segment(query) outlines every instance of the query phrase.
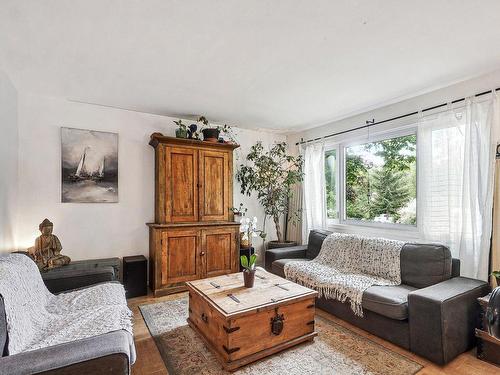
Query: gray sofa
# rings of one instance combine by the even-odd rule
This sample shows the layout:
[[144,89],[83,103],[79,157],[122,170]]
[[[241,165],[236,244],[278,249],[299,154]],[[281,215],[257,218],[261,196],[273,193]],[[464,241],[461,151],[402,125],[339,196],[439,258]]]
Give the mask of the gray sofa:
[[[134,349],[132,336],[124,330],[116,331],[97,336],[48,347],[42,349],[24,352],[13,355],[8,355],[8,333],[3,299],[0,294],[0,374],[13,375],[38,374],[64,375],[75,374],[100,374],[125,375],[130,373],[130,360],[135,357],[135,353],[131,353]],[[86,275],[87,287],[100,281],[102,275],[98,272],[95,278]],[[61,278],[58,283],[59,289],[65,289]],[[74,283],[70,281],[65,285],[70,287]]]
[[[452,258],[449,249],[445,246],[433,244],[416,244],[408,243],[403,246],[401,253],[401,274],[402,284],[398,286],[373,286],[364,291],[362,303],[364,317],[355,316],[348,304],[322,298],[317,299],[317,307],[322,309],[352,324],[441,365],[446,364],[458,355],[474,346],[474,330],[478,316],[477,298],[488,294],[490,287],[486,282],[460,276],[460,261]],[[265,270],[284,277],[284,265],[291,260],[312,260],[318,255],[323,241],[331,232],[318,230],[310,231],[308,245],[266,250],[265,256]]]

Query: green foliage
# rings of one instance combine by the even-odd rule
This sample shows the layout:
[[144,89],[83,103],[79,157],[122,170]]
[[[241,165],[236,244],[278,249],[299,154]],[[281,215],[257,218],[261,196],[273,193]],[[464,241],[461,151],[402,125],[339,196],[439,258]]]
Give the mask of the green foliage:
[[337,217],[336,187],[336,173],[335,169],[336,165],[336,150],[331,150],[326,152],[325,157],[325,179],[326,189],[327,211],[327,217],[331,219],[336,219]]
[[370,192],[369,175],[368,171],[371,166],[363,160],[360,156],[347,153],[346,156],[346,201],[347,203],[346,208],[347,218],[352,219],[370,219],[371,215],[370,209]]
[[[302,181],[303,177],[303,161],[302,156],[293,156],[286,154],[286,142],[276,143],[270,150],[265,151],[261,141],[252,146],[249,153],[246,158],[247,163],[240,165],[236,174],[236,178],[240,185],[242,194],[250,195],[255,192],[260,203],[264,208],[265,215],[273,218],[279,242],[283,241],[280,223],[280,218],[284,215],[288,213],[289,208],[288,204],[289,200],[292,196],[292,188],[294,184]],[[297,212],[293,215],[288,216],[295,221],[298,217]]]
[[373,200],[370,205],[371,209],[371,214],[375,216],[386,214],[394,218],[395,222],[399,222],[400,218],[400,209],[408,203],[410,196],[408,186],[405,182],[404,174],[400,171],[392,170],[388,167],[384,166],[382,169],[375,172],[374,179],[373,189],[376,193]]
[[252,254],[249,259],[246,255],[242,255],[240,258],[241,263],[242,267],[250,271],[254,269],[255,269],[256,264],[257,256],[256,254]]
[[180,129],[184,131],[187,130],[187,126],[184,123],[183,124],[181,119],[176,120],[178,121],[174,121],[174,122],[179,128]]
[[[416,214],[406,212],[403,218],[403,212],[408,204],[416,198],[416,135],[410,135],[364,144],[361,152],[358,148],[347,148],[346,157],[346,214],[348,219],[365,220],[371,220],[380,215],[386,214],[395,222],[401,222],[407,224],[416,224]],[[384,163],[376,165],[363,156],[364,151],[382,159]]]
[[416,163],[416,135],[409,135],[400,137],[387,139],[377,142],[367,144],[367,149],[371,151],[376,148],[375,155],[382,157],[385,161],[384,168],[395,171],[402,171],[409,170],[412,164]]

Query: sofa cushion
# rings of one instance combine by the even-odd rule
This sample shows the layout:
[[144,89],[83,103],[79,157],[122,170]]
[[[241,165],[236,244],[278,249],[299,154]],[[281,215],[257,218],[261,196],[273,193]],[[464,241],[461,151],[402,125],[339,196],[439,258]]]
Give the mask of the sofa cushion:
[[363,294],[362,303],[363,309],[369,310],[389,318],[399,320],[406,320],[408,317],[408,294],[417,289],[414,287],[402,284],[403,285],[391,286],[373,286],[365,290]]
[[305,258],[306,254],[307,245],[302,245],[298,246],[281,248],[269,249],[265,251],[265,268],[267,272],[272,272],[272,263],[278,259]]
[[400,259],[401,265],[401,283],[418,288],[423,288],[450,279],[452,266],[452,259],[450,251],[446,246],[435,244],[418,244],[408,243],[403,246]]
[[284,268],[285,264],[291,261],[307,261],[311,259],[301,258],[303,259],[298,258],[300,259],[281,259],[277,260],[272,263],[272,273],[273,273],[281,277],[285,278]]
[[308,242],[308,246],[306,252],[306,258],[310,259],[314,259],[319,253],[321,249],[322,244],[325,238],[329,235],[333,233],[333,232],[325,230],[311,230],[309,234]]

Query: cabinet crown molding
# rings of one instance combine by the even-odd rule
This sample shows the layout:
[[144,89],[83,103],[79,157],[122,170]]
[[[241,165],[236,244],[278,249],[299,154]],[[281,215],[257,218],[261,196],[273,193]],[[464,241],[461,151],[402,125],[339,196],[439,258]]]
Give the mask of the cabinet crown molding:
[[240,145],[231,143],[220,143],[203,141],[199,140],[179,138],[174,137],[166,136],[160,133],[153,133],[150,137],[149,145],[155,148],[160,144],[182,145],[187,146],[193,146],[211,149],[219,149],[233,150],[241,146]]

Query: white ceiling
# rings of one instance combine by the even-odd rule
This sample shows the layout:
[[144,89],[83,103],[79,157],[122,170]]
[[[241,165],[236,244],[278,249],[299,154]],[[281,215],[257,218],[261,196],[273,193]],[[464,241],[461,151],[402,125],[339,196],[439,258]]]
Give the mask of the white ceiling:
[[299,1],[295,0],[127,1],[123,0],[33,1],[0,0],[0,66],[9,74],[19,90],[64,97],[69,99],[167,115],[205,114],[209,119],[243,127],[291,130],[314,126],[405,97],[438,88],[500,67],[500,0],[422,0],[418,1],[386,0]]

